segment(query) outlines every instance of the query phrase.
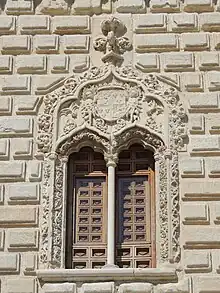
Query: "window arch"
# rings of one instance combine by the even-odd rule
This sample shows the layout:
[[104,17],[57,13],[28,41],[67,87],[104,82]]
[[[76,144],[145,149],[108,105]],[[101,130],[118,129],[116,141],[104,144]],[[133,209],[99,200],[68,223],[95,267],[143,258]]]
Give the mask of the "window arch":
[[[153,153],[137,144],[134,144],[127,149],[120,152],[115,175],[115,207],[115,236],[115,264],[122,268],[129,267],[155,267],[155,213],[154,184],[154,164]],[[108,174],[104,157],[101,153],[93,151],[90,147],[83,147],[79,151],[72,154],[69,159],[68,174],[67,230],[67,239],[66,268],[100,268],[107,264],[107,247],[108,211],[107,186],[108,182],[107,178]]]

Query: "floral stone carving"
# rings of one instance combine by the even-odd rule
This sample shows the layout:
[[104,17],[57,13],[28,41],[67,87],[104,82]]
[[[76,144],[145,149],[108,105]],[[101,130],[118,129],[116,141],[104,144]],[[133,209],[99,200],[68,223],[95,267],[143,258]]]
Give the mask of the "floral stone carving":
[[[77,151],[83,146],[88,145],[102,152],[106,158],[117,158],[119,152],[133,143],[137,142],[155,151],[156,178],[158,186],[156,190],[158,222],[157,257],[158,263],[178,262],[180,258],[179,237],[180,222],[179,217],[179,185],[178,162],[178,152],[184,145],[184,141],[186,121],[186,115],[176,88],[169,85],[161,76],[143,74],[129,67],[115,67],[110,64],[100,68],[92,68],[86,73],[70,77],[65,80],[62,86],[51,93],[44,96],[42,106],[38,118],[38,155],[44,156],[43,210],[41,228],[41,263],[43,267],[64,267],[64,242],[65,236],[62,228],[65,224],[66,168],[68,157],[71,152]],[[49,239],[53,239],[52,244]]]
[[102,52],[105,54],[102,58],[103,62],[116,64],[123,60],[123,57],[121,56],[125,51],[130,50],[132,46],[128,38],[123,36],[126,30],[126,29],[122,22],[118,19],[114,17],[111,18],[102,22],[101,27],[102,32],[104,36],[105,37],[100,37],[95,40],[94,42],[94,46],[95,50]]

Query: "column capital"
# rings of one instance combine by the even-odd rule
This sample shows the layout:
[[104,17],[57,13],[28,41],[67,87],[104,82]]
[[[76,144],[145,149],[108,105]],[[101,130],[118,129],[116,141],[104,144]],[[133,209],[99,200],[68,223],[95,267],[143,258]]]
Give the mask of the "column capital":
[[104,157],[106,162],[106,166],[108,167],[110,166],[115,167],[117,166],[118,158],[118,154],[105,154]]

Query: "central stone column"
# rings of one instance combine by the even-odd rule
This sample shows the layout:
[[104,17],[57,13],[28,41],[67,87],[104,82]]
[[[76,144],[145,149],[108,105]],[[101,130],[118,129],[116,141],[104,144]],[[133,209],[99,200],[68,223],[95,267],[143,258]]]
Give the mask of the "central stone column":
[[116,161],[112,159],[108,159],[107,161],[108,173],[108,215],[107,236],[107,267],[111,266],[115,266],[115,175]]

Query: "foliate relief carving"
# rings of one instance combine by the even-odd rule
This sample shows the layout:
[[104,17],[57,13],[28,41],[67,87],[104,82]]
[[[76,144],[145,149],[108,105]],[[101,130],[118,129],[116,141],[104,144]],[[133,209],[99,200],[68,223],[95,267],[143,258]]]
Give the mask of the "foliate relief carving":
[[112,151],[111,150],[112,148],[110,143],[108,139],[102,137],[96,133],[91,131],[88,129],[82,129],[84,130],[80,131],[75,135],[66,140],[59,148],[58,146],[57,152],[62,155],[69,154],[73,151],[77,151],[81,147],[82,143],[92,143],[92,146],[101,150],[105,153],[107,154]]
[[[134,142],[140,142],[144,145],[150,145],[156,151],[159,168],[159,192],[157,196],[160,200],[159,208],[160,230],[160,254],[161,262],[166,262],[171,257],[173,262],[179,261],[180,252],[179,247],[179,189],[178,166],[178,152],[182,147],[185,134],[186,115],[182,104],[179,98],[176,88],[166,84],[158,76],[141,74],[136,70],[129,67],[120,68],[108,65],[101,68],[92,68],[87,73],[67,78],[62,86],[50,94],[43,96],[43,110],[38,120],[38,150],[47,157],[51,150],[56,151],[60,156],[68,155],[73,151],[79,150],[81,146],[89,145],[104,152],[106,159],[112,158],[116,159],[119,151]],[[54,190],[50,195],[53,199],[53,220],[52,231],[54,239],[52,257],[52,265],[60,267],[61,259],[61,232],[63,225],[63,204],[61,200],[64,187],[62,181],[62,165],[57,161],[55,169]],[[48,189],[48,180],[44,177],[45,198],[43,210],[44,228],[49,220],[46,196]],[[48,245],[47,239],[48,233],[45,228],[43,234],[41,260],[45,262]],[[170,190],[172,215],[168,215],[168,190]],[[169,253],[169,236],[170,232],[172,236],[172,257]],[[166,164],[166,151],[168,147],[170,151],[170,164]],[[167,127],[165,132],[163,127]]]
[[62,232],[63,226],[62,224],[63,210],[63,161],[59,158],[57,158],[55,164],[55,174],[54,191],[52,217],[52,245],[51,262],[51,266],[58,267],[62,266],[61,265],[61,260],[62,238]]
[[116,135],[128,127],[131,127],[138,123],[150,129],[159,134],[164,133],[164,107],[161,102],[151,96],[147,95],[142,87],[138,84],[134,82],[123,82],[113,75],[111,72],[110,75],[98,84],[86,85],[79,93],[78,97],[73,101],[64,104],[60,113],[61,116],[60,121],[62,121],[59,126],[59,136],[61,137],[66,135],[75,129],[76,130],[83,125],[94,128],[100,133],[104,135]]
[[51,165],[49,159],[46,159],[44,163],[43,178],[43,182],[44,182],[43,186],[42,195],[42,208],[43,206],[41,225],[40,224],[41,230],[41,241],[40,246],[41,244],[40,259],[41,263],[45,264],[48,263],[48,259],[49,241],[49,229],[50,213],[49,204],[50,198],[50,194],[48,191],[49,186],[49,182],[51,175],[52,170]]
[[102,59],[103,62],[116,64],[123,60],[122,54],[128,50],[130,50],[132,46],[128,38],[123,36],[126,30],[126,29],[123,23],[118,19],[114,17],[111,17],[111,18],[102,22],[101,27],[102,32],[105,37],[101,37],[97,38],[94,42],[94,46],[95,50],[105,53]]
[[160,154],[159,158],[159,178],[160,182],[159,199],[159,204],[160,208],[159,209],[160,229],[160,258],[162,262],[167,262],[169,255],[168,253],[169,249],[169,240],[168,235],[169,237],[168,214],[168,197],[167,199],[168,190],[169,186],[167,186],[167,173],[171,170],[167,170],[167,167],[165,163],[165,158],[164,156]]
[[[58,103],[63,99],[73,96],[76,91],[77,87],[81,84],[91,79],[102,78],[106,73],[109,69],[107,66],[99,68],[95,67],[91,67],[90,71],[78,76],[76,75],[65,80],[64,84],[59,88],[51,93],[46,95],[42,97],[43,103],[44,108],[42,113],[38,116],[38,137],[37,135],[38,152],[39,154],[50,153],[52,146],[53,135],[52,135],[54,127],[54,112]],[[71,121],[69,123],[71,124]],[[71,128],[71,125],[69,127]]]

